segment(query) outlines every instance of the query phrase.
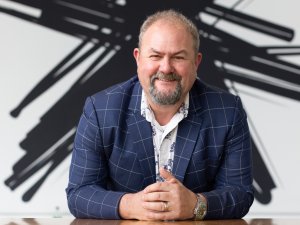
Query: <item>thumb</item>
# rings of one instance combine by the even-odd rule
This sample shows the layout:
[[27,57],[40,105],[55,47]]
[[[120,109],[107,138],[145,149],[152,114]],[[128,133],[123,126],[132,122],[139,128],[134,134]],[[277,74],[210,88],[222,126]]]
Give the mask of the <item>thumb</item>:
[[161,177],[165,179],[165,180],[170,182],[171,181],[175,181],[176,179],[170,172],[162,167],[159,169],[160,175]]

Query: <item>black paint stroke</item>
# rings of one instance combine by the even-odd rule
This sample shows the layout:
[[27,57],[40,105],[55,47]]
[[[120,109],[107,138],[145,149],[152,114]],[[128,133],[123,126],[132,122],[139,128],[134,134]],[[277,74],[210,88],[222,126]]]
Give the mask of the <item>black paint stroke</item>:
[[[13,0],[16,2],[42,10],[41,16],[36,18],[25,13],[0,7],[0,11],[27,21],[80,38],[81,43],[54,67],[24,98],[10,114],[14,117],[18,117],[22,110],[62,78],[82,64],[93,54],[101,48],[105,47],[105,51],[98,57],[61,99],[60,99],[41,117],[38,125],[28,132],[26,138],[20,143],[20,147],[27,153],[13,166],[13,174],[4,182],[7,186],[14,190],[38,171],[48,165],[46,172],[23,196],[23,201],[30,201],[51,172],[71,153],[75,129],[86,97],[113,84],[127,79],[135,73],[135,65],[131,53],[137,42],[138,28],[142,22],[139,20],[159,9],[173,8],[191,16],[202,34],[201,49],[204,55],[204,59],[201,65],[199,76],[205,81],[226,90],[225,79],[244,84],[300,101],[299,91],[283,87],[278,84],[267,82],[272,78],[295,84],[300,84],[298,66],[280,60],[278,56],[282,55],[297,54],[292,51],[297,47],[257,47],[217,28],[213,25],[206,25],[198,16],[200,11],[246,28],[266,35],[286,41],[291,41],[295,32],[291,29],[275,24],[214,4],[212,0],[192,1],[183,4],[181,0],[126,1],[126,5],[119,5],[114,1],[96,0]],[[264,205],[271,201],[271,192],[276,186],[261,156],[256,143],[252,140],[253,145],[254,171],[254,180],[260,186],[255,191],[255,198]],[[259,80],[246,74],[239,73],[226,68],[226,63],[264,74],[266,80]],[[114,54],[104,66],[98,69],[99,62],[110,54]],[[272,54],[267,51],[283,48],[285,53]],[[85,47],[92,42],[93,47],[82,52]],[[110,29],[110,33],[105,32],[104,28]],[[216,66],[216,61],[221,62]]]

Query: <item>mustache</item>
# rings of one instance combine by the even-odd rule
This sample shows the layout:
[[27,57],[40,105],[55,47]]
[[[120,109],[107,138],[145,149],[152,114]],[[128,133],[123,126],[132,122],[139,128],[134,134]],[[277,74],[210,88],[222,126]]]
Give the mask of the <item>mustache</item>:
[[166,74],[159,72],[158,72],[152,76],[151,79],[151,83],[153,83],[155,79],[158,79],[170,81],[181,81],[181,77],[175,73]]

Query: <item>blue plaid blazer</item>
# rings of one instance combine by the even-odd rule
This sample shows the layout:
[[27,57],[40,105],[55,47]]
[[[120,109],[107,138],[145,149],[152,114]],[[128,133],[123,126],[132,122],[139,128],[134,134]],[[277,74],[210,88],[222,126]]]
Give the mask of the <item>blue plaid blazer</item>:
[[[92,218],[119,219],[118,206],[121,197],[126,193],[131,193],[141,191],[147,186],[155,182],[155,167],[151,125],[141,115],[140,109],[142,88],[136,76],[131,79],[87,98],[81,118],[76,133],[72,155],[68,187],[66,188],[69,209],[74,216],[80,218]],[[177,134],[173,168],[172,174],[193,192],[205,195],[208,201],[207,219],[241,218],[247,213],[253,201],[251,150],[249,132],[246,117],[239,97],[209,87],[199,80],[196,80],[190,92],[190,100],[188,116],[179,125]]]

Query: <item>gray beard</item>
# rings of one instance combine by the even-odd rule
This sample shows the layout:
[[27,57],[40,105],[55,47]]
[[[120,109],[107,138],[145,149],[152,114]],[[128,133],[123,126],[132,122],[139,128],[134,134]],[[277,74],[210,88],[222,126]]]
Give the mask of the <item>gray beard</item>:
[[[157,73],[151,77],[150,84],[149,92],[151,97],[154,102],[160,105],[173,105],[179,101],[181,97],[182,93],[182,87],[180,83],[181,79],[181,77],[176,74],[172,73],[173,74],[164,74],[159,72]],[[162,92],[158,90],[157,89],[154,84],[154,83],[156,79],[172,80],[176,80],[177,82],[177,84],[175,90],[167,93]]]

